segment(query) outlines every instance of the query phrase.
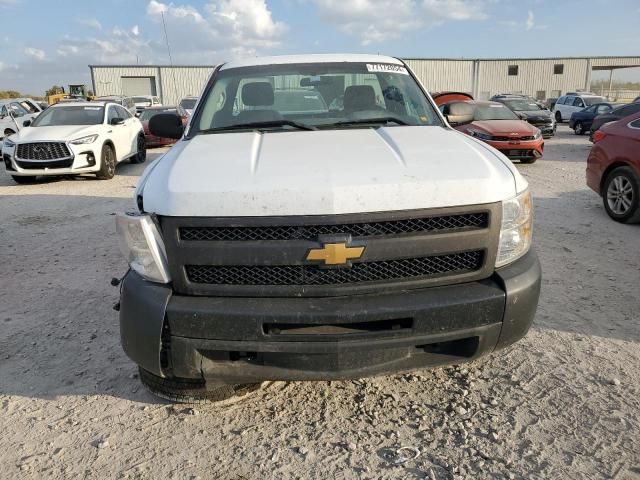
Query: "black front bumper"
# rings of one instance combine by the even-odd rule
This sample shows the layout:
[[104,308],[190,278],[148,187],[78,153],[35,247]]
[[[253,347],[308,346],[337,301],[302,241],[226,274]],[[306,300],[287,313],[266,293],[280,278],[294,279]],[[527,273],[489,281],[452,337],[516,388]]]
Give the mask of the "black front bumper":
[[128,356],[143,368],[157,375],[190,378],[204,378],[227,383],[244,383],[268,380],[319,380],[356,378],[467,361],[513,343],[525,335],[533,321],[540,291],[541,271],[537,256],[532,251],[521,259],[499,270],[490,279],[457,285],[410,290],[385,294],[310,298],[247,298],[182,296],[173,294],[171,287],[148,282],[132,271],[127,275],[122,285],[120,317],[122,345]]

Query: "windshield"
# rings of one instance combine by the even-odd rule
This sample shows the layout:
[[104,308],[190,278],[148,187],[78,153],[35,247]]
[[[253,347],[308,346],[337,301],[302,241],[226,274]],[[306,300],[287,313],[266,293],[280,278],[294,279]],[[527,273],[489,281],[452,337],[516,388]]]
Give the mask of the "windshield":
[[143,111],[139,117],[140,122],[141,121],[147,121],[154,116],[160,113],[170,113],[177,114],[177,110],[174,108],[169,108],[165,109],[153,109],[151,110],[147,109]]
[[493,120],[518,120],[519,118],[515,113],[505,106],[501,104],[491,104],[487,105],[475,105],[474,121]]
[[24,100],[25,101],[20,101],[20,106],[24,109],[30,113],[38,113],[40,110],[33,104],[28,101]]
[[341,63],[319,63],[268,65],[238,68],[219,71],[212,86],[206,90],[198,116],[192,124],[192,134],[205,131],[214,133],[216,129],[232,130],[235,125],[240,131],[245,124],[249,130],[252,124],[268,123],[270,128],[288,129],[302,126],[316,128],[360,128],[388,122],[397,125],[442,125],[438,114],[404,66],[392,64]]
[[70,105],[66,106],[57,106],[46,110],[39,115],[33,123],[32,126],[36,127],[43,126],[89,125],[102,124],[104,116],[104,107],[100,106],[87,106]]
[[136,103],[140,103],[151,104],[151,100],[150,98],[140,97],[132,97],[133,102]]
[[530,111],[543,110],[537,103],[526,100],[512,100],[503,102],[512,110],[515,111]]
[[196,99],[184,99],[180,101],[180,106],[185,109],[191,110],[195,108],[196,103]]
[[14,118],[15,117],[20,117],[25,115],[29,112],[17,102],[11,102],[13,103],[6,104],[5,107],[10,111]]
[[587,106],[590,106],[599,103],[606,102],[606,99],[603,97],[582,97],[583,100]]

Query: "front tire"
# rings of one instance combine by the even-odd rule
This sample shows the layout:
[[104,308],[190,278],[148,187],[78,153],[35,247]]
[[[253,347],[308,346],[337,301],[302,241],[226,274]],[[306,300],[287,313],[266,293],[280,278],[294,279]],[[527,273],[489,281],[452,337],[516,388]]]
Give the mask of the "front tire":
[[207,388],[205,380],[201,379],[163,378],[151,373],[139,367],[140,380],[145,387],[153,394],[159,397],[176,403],[193,404],[204,404],[212,402],[218,402],[236,397],[240,397],[258,389],[261,384],[231,385],[221,385],[214,388]]
[[607,176],[603,186],[602,193],[603,201],[605,209],[608,215],[614,220],[621,223],[640,223],[640,182],[630,167],[620,167],[615,169]]
[[574,126],[574,133],[577,135],[584,135],[585,132],[584,129],[582,122],[576,122]]
[[555,117],[557,123],[562,123],[562,116],[560,112],[556,110]]
[[137,141],[137,155],[132,156],[130,162],[133,164],[140,164],[146,162],[146,141],[144,135],[139,135]]
[[527,164],[532,164],[536,162],[537,160],[537,158],[535,157],[532,158],[522,159],[521,158],[520,163]]
[[102,149],[101,156],[101,162],[100,169],[96,175],[97,179],[102,180],[108,180],[113,178],[115,174],[116,164],[116,158],[114,149],[109,145],[104,145]]
[[12,175],[12,179],[18,184],[33,184],[37,181],[37,177],[35,176],[16,176]]

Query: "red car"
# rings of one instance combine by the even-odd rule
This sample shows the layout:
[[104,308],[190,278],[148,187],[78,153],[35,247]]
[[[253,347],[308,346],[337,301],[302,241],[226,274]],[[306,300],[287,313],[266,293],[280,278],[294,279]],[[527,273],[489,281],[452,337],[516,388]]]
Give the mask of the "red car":
[[441,109],[444,115],[449,117],[452,109],[456,109],[456,104],[465,103],[473,107],[473,118],[472,122],[456,123],[449,122],[456,129],[481,140],[495,148],[512,160],[518,160],[522,163],[533,163],[539,158],[543,156],[544,146],[544,140],[539,129],[518,117],[515,113],[503,104],[497,102],[467,101],[465,102],[452,102],[442,105]]
[[588,186],[602,197],[605,209],[609,216],[616,221],[624,223],[640,223],[640,112],[617,121],[606,124],[594,133],[594,143],[587,161],[586,178]]
[[[157,107],[149,107],[142,111],[139,118],[143,126],[147,148],[167,146],[173,145],[176,141],[175,139],[158,137],[151,134],[149,128],[149,120],[155,115],[161,113],[168,113],[177,114],[177,110],[176,107],[159,106]],[[182,117],[183,124],[186,124],[186,118]]]

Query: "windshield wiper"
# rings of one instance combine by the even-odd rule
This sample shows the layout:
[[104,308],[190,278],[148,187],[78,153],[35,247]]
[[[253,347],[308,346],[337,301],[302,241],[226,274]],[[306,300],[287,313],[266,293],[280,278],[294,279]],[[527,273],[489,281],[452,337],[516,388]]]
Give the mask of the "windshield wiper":
[[361,119],[347,120],[329,124],[331,126],[344,126],[366,124],[384,124],[395,123],[399,125],[411,125],[400,118],[389,116],[387,117],[369,118]]
[[317,130],[317,127],[291,120],[283,119],[282,120],[278,120],[258,122],[252,122],[235,124],[231,125],[200,130],[195,133],[213,133],[227,131],[249,129],[262,129],[275,128],[285,126],[290,126],[302,130]]

